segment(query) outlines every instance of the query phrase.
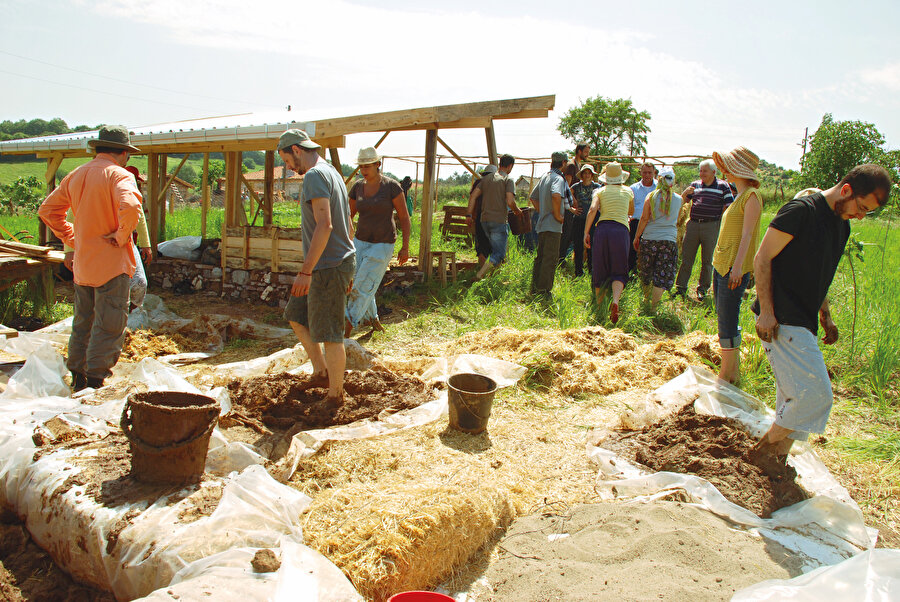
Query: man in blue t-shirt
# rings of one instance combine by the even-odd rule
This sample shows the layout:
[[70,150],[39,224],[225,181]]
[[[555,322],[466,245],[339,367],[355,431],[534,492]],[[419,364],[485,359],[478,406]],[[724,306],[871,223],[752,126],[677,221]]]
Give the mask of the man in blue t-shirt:
[[830,378],[816,339],[819,323],[824,328],[824,344],[834,344],[838,338],[838,330],[831,316],[827,294],[850,234],[849,219],[861,219],[887,202],[892,185],[889,173],[880,165],[864,164],[853,168],[841,182],[830,189],[790,201],[781,208],[768,227],[755,258],[754,267],[758,297],[752,309],[757,314],[756,331],[762,343],[776,380],[776,416],[773,424],[753,450],[754,461],[767,472],[777,472],[785,463],[794,440],[805,441],[810,433],[824,433],[833,402]]
[[635,270],[637,259],[637,252],[634,248],[634,244],[635,234],[642,214],[644,202],[647,196],[656,189],[657,183],[655,178],[658,171],[651,161],[645,161],[640,168],[640,172],[641,180],[631,185],[630,187],[634,194],[634,213],[629,221],[629,233],[630,237],[629,258],[629,273]]
[[681,252],[681,262],[676,279],[676,295],[685,296],[698,248],[701,250],[701,267],[697,293],[698,300],[704,300],[712,281],[712,259],[718,236],[722,216],[726,207],[735,200],[728,183],[724,180],[716,178],[716,165],[712,159],[706,159],[699,164],[700,179],[691,183],[683,192],[682,197],[685,203],[691,202],[689,220],[686,226]]
[[538,235],[538,247],[533,267],[531,293],[549,298],[553,285],[562,231],[563,217],[563,199],[572,194],[562,174],[568,160],[567,154],[562,152],[554,152],[551,157],[551,169],[541,179],[531,192],[530,200],[538,215],[538,220],[535,229]]
[[291,129],[281,134],[277,149],[286,166],[304,176],[300,198],[303,257],[303,263],[294,281],[284,314],[307,353],[313,366],[313,386],[328,387],[327,399],[339,405],[343,400],[343,381],[346,358],[343,342],[344,335],[346,296],[350,289],[355,268],[355,249],[351,238],[348,195],[343,179],[336,169],[318,155],[319,147],[303,130]]

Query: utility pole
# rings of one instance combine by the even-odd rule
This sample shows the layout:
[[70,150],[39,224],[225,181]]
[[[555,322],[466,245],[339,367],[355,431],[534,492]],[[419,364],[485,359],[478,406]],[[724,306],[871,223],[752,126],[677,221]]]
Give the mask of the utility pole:
[[808,128],[806,126],[804,136],[802,142],[797,145],[802,147],[802,156],[800,161],[801,169],[802,169],[803,164],[807,150],[808,136]]

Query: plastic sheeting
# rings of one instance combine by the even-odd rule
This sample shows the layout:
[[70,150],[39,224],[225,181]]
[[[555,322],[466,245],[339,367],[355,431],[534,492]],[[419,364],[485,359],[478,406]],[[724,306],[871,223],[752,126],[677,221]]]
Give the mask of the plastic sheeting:
[[[794,553],[807,570],[837,563],[875,545],[878,531],[866,527],[859,507],[807,445],[796,445],[788,461],[798,472],[798,482],[815,497],[774,512],[770,519],[763,519],[748,510],[729,501],[707,480],[692,475],[667,472],[649,473],[602,447],[602,434],[600,446],[588,445],[589,459],[600,468],[597,489],[603,499],[636,498],[648,501],[668,496],[677,491],[683,492],[694,502],[737,525],[775,541]],[[629,429],[654,422],[658,418],[692,400],[698,413],[729,417],[738,421],[758,438],[772,424],[774,413],[758,400],[722,381],[705,369],[693,367],[650,394],[645,408],[637,408],[622,418]]]
[[900,550],[886,549],[873,549],[865,552],[832,566],[822,567],[800,576],[786,580],[767,580],[736,592],[731,602],[780,602],[784,601],[809,602],[838,599],[842,602],[886,602],[900,600]]
[[[173,594],[185,599],[255,599],[349,600],[360,599],[346,577],[324,557],[303,545],[299,518],[311,499],[272,478],[289,479],[301,458],[316,452],[325,441],[371,437],[432,422],[447,413],[446,392],[417,408],[333,428],[302,432],[293,438],[287,457],[274,466],[252,445],[229,441],[218,428],[212,436],[201,490],[188,489],[155,499],[106,506],[85,493],[85,486],[66,482],[83,469],[84,459],[98,453],[95,445],[77,445],[46,449],[36,458],[35,432],[50,441],[60,429],[99,439],[117,430],[125,399],[103,401],[90,390],[75,397],[53,396],[69,392],[62,379],[66,371],[58,352],[45,341],[29,354],[25,366],[14,375],[0,408],[0,420],[7,426],[0,434],[0,502],[21,516],[36,542],[77,579],[114,593],[119,599],[172,599]],[[148,357],[135,366],[129,379],[151,390],[201,392],[219,399],[225,414],[231,409],[226,389],[197,390],[175,367]],[[515,383],[526,370],[520,366],[480,356],[466,355],[438,361],[423,371],[429,379],[444,380],[453,372],[474,371],[493,377],[502,387]],[[229,367],[236,372],[255,372],[286,368],[302,358],[293,349]],[[249,562],[255,551],[266,547],[277,552],[282,566],[276,573],[253,573]],[[192,500],[220,486],[221,498],[210,515],[191,520],[183,519],[194,507]],[[357,349],[361,362],[371,358]]]

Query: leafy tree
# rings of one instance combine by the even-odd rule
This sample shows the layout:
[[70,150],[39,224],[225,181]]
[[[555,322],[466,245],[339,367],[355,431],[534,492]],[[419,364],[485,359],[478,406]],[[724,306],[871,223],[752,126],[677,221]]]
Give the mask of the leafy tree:
[[591,145],[592,154],[607,155],[640,155],[646,152],[647,135],[651,132],[648,123],[651,117],[650,112],[637,110],[630,99],[611,99],[600,96],[596,96],[585,101],[579,106],[570,109],[560,120],[558,131],[566,138],[575,143],[584,141]]
[[255,170],[257,166],[256,162],[251,158],[248,157],[243,159],[242,163],[244,168],[247,170]]
[[214,159],[210,159],[208,169],[207,180],[210,186],[218,190],[217,185],[218,178],[224,177],[226,169],[225,168],[225,162],[222,160]]
[[[183,180],[192,183],[198,183],[199,181],[198,175],[195,169],[189,164],[185,163],[182,167],[178,174],[178,177]],[[174,172],[176,166],[173,166],[169,172],[170,174]]]
[[44,197],[44,184],[35,176],[22,177],[9,184],[0,186],[0,201],[4,207],[8,209],[9,214],[35,214]]
[[863,163],[872,162],[882,164],[896,175],[900,154],[896,151],[888,151],[884,148],[885,138],[877,129],[874,124],[860,121],[835,121],[831,113],[825,113],[819,127],[811,138],[810,147],[802,162],[801,169],[801,185],[829,188],[841,180],[853,166]]

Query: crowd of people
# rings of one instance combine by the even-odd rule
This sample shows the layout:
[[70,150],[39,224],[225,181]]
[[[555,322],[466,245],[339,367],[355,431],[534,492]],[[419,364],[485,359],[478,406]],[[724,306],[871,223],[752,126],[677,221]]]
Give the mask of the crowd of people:
[[[550,298],[556,272],[573,247],[575,274],[581,276],[587,263],[598,307],[610,292],[609,321],[617,323],[622,292],[631,277],[639,281],[648,307],[654,311],[667,289],[685,298],[697,250],[702,251],[697,297],[702,302],[712,285],[721,349],[720,379],[730,382],[739,380],[740,314],[743,297],[752,275],[756,283],[756,329],[776,377],[776,421],[754,450],[761,464],[783,464],[792,442],[824,431],[832,403],[830,380],[815,336],[821,323],[826,344],[836,343],[838,335],[826,295],[850,234],[849,219],[865,217],[886,203],[893,183],[886,169],[874,164],[859,165],[829,190],[805,190],[779,210],[760,241],[759,157],[745,147],[717,153],[699,164],[699,177],[678,194],[673,169],[644,162],[640,181],[628,186],[629,174],[618,161],[609,162],[597,173],[589,162],[590,146],[579,144],[571,160],[565,152],[552,153],[550,167],[529,193],[537,242],[530,293],[542,299]],[[400,183],[382,173],[380,156],[374,147],[360,150],[357,162],[362,176],[348,191],[340,172],[320,156],[320,147],[303,130],[291,129],[282,134],[276,148],[286,167],[304,175],[300,198],[303,259],[283,314],[312,361],[313,381],[326,390],[329,403],[342,403],[345,363],[344,338],[363,323],[379,328],[375,294],[395,253],[398,223],[403,242],[396,258],[401,265],[409,258],[410,220],[409,178]],[[139,152],[123,126],[104,126],[90,143],[97,157],[68,174],[40,207],[39,216],[72,251],[75,303],[67,363],[75,390],[103,386],[121,352],[130,302],[139,303],[146,285],[139,259],[149,251],[145,233],[132,240],[143,210],[135,171],[125,169],[131,153]],[[471,189],[466,219],[475,232],[476,251],[482,263],[475,278],[486,278],[505,260],[509,241],[509,214],[524,220],[515,198],[512,155],[502,155],[497,166],[489,165]],[[680,217],[687,214],[683,239],[678,235]]]

